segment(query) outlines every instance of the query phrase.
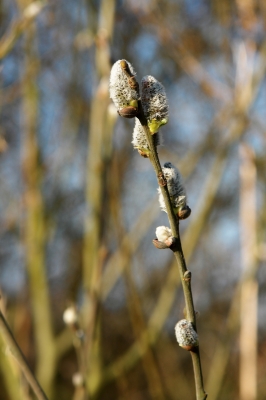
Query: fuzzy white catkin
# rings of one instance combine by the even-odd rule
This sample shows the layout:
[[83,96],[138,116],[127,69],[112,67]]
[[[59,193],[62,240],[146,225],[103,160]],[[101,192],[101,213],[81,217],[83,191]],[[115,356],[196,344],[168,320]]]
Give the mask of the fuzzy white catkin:
[[169,238],[172,237],[172,232],[170,228],[165,226],[160,226],[158,227],[157,227],[155,232],[156,236],[159,241],[164,242]]
[[198,335],[196,331],[195,331],[191,322],[185,319],[181,319],[176,325],[175,328],[175,332],[177,341],[181,347],[188,346],[198,346]]
[[164,86],[152,76],[148,75],[143,77],[141,83],[142,91],[141,98],[144,114],[148,121],[156,120],[157,121],[161,121],[165,120],[167,123],[169,111],[169,108],[165,91]]
[[[164,175],[167,182],[167,185],[172,204],[176,209],[177,209],[186,205],[187,198],[186,197],[186,192],[184,187],[182,183],[182,179],[180,174],[178,170],[169,162],[167,162],[162,169]],[[167,212],[164,199],[160,187],[158,188],[159,198],[159,202],[160,206],[163,211]]]
[[63,320],[66,325],[70,325],[75,324],[78,320],[78,318],[76,310],[73,306],[69,306],[64,312],[63,315]]
[[[135,149],[139,149],[143,151],[149,150],[149,146],[146,137],[144,130],[138,118],[135,118],[135,124],[133,134],[133,138],[132,143]],[[155,145],[157,146],[162,143],[162,138],[159,132],[158,132],[155,137]]]
[[[125,107],[129,106],[132,100],[138,100],[138,95],[137,91],[131,88],[128,82],[128,79],[121,66],[121,62],[122,60],[118,60],[113,66],[111,70],[110,77],[110,87],[109,85],[110,92],[110,96],[116,106],[117,110],[121,110]],[[136,74],[132,66],[127,60],[123,60],[126,61],[132,74],[135,76]]]
[[82,374],[80,372],[76,372],[72,377],[72,382],[75,387],[81,387],[83,385],[84,381]]
[[43,4],[36,1],[36,2],[31,3],[30,5],[25,8],[23,14],[25,18],[33,18],[37,16],[39,14],[43,7]]

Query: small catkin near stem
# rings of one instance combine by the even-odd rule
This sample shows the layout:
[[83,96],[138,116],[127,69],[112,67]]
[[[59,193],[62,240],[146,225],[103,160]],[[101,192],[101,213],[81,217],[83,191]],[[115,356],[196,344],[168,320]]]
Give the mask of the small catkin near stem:
[[160,226],[156,228],[156,235],[157,239],[154,239],[153,242],[154,246],[159,249],[165,249],[169,248],[173,249],[172,248],[173,243],[174,245],[175,239],[172,235],[172,232],[170,228],[165,226]]
[[199,343],[198,339],[198,335],[196,331],[194,330],[193,325],[191,322],[185,319],[182,319],[177,323],[175,327],[175,331],[177,342],[178,342],[180,347],[184,348],[186,350],[190,351],[197,347]]
[[[169,162],[167,162],[162,169],[165,178],[167,182],[167,185],[172,205],[179,219],[185,219],[189,217],[191,210],[187,204],[187,198],[185,189],[182,180],[181,176],[178,170]],[[159,201],[161,209],[165,212],[167,212],[165,203],[160,186],[158,189],[159,197]]]
[[[135,125],[133,133],[133,138],[132,143],[135,149],[137,149],[140,154],[141,155],[146,158],[150,156],[150,150],[149,145],[147,141],[145,133],[141,124],[137,117],[136,119],[135,117]],[[161,132],[159,132],[154,135],[154,144],[157,146],[162,143],[162,137],[160,133]]]
[[170,238],[171,236],[172,238],[172,232],[170,228],[165,226],[160,226],[156,228],[156,236],[159,241],[164,242]]

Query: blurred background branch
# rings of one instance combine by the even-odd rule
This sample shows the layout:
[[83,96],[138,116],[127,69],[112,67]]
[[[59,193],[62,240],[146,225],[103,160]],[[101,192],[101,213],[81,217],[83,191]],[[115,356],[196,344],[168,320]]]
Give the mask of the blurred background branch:
[[[38,400],[47,400],[47,397],[43,391],[35,377],[30,369],[26,360],[12,333],[8,324],[1,311],[0,312],[0,330],[3,342],[6,344],[6,353],[10,352],[9,357],[13,356],[18,364],[20,369],[36,396]],[[15,393],[19,398],[22,392],[20,390],[19,392],[16,384],[12,390],[9,384],[11,395],[12,397]],[[11,373],[11,377],[13,374],[13,370],[12,373],[7,367],[7,372],[11,372]],[[10,378],[6,379],[10,382]]]
[[16,42],[25,31],[29,29],[30,25],[42,10],[46,3],[44,0],[38,1],[30,2],[23,10],[21,16],[12,22],[8,30],[2,37],[0,41],[0,59],[6,56],[12,49],[15,46]]
[[[156,251],[152,244],[157,225],[167,225],[166,215],[159,212],[156,191],[157,183],[148,162],[131,148],[133,122],[119,119],[109,100],[108,85],[110,67],[117,59],[126,58],[136,67],[138,82],[144,75],[151,74],[164,84],[170,105],[169,123],[162,130],[164,145],[158,148],[162,162],[169,161],[177,166],[185,178],[191,217],[180,225],[185,257],[192,271],[195,308],[201,313],[198,324],[204,373],[207,378],[206,391],[212,399],[234,399],[240,397],[240,375],[248,367],[241,343],[240,294],[249,278],[258,285],[257,312],[244,314],[246,327],[253,322],[258,344],[247,334],[245,339],[257,347],[253,362],[253,396],[262,399],[266,397],[265,320],[265,247],[265,172],[266,166],[265,113],[266,103],[265,86],[266,46],[265,42],[266,8],[264,1],[201,0],[197,1],[138,0],[12,1],[0,2],[0,51],[1,65],[0,116],[0,221],[0,286],[6,300],[6,314],[17,341],[50,400],[119,399],[193,399],[193,392],[190,359],[177,345],[174,335],[174,324],[182,318],[184,305],[171,254]],[[255,187],[257,199],[256,251],[253,268],[248,275],[242,273],[242,245],[240,239],[244,229],[251,229],[250,222],[244,228],[240,218],[240,200],[244,210],[248,203],[240,193],[239,147],[244,142],[254,154],[253,161],[256,171]],[[5,342],[1,339],[0,376],[0,400],[30,399],[29,389],[12,359],[5,354]],[[84,360],[80,361],[71,332],[64,324],[62,316],[69,304],[75,304],[84,336]]]

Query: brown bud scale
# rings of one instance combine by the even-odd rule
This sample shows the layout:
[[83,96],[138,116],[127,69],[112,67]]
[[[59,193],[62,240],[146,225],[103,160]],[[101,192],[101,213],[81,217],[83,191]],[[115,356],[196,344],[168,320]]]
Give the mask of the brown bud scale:
[[140,149],[138,149],[138,152],[142,157],[147,158],[150,156],[146,153],[148,152],[143,151]]
[[167,243],[162,242],[157,239],[154,239],[153,242],[154,246],[158,249],[165,249],[170,247],[166,244]]
[[189,217],[191,213],[191,210],[189,206],[187,206],[183,207],[180,211],[179,209],[178,214],[179,219],[183,220]]
[[132,118],[136,117],[138,113],[138,109],[132,106],[128,106],[118,111],[118,113],[119,115],[125,118]]
[[192,351],[196,349],[197,347],[198,346],[190,345],[185,345],[183,346],[179,346],[182,348],[188,351]]

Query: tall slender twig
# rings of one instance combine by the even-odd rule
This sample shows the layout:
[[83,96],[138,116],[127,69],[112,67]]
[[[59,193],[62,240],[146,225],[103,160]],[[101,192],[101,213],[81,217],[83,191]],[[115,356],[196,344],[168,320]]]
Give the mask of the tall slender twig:
[[[196,331],[196,320],[191,285],[191,272],[189,279],[184,279],[184,274],[188,271],[186,265],[181,243],[179,231],[179,221],[174,212],[168,190],[167,185],[162,185],[161,182],[164,178],[156,147],[154,143],[154,138],[150,133],[147,123],[147,121],[143,113],[141,102],[139,102],[139,109],[140,111],[138,117],[143,128],[148,142],[150,151],[150,160],[154,168],[162,192],[166,207],[172,233],[176,240],[174,253],[177,263],[180,277],[182,284],[185,299],[187,315],[187,319],[192,322],[192,323]],[[199,347],[190,352],[192,357],[195,381],[197,400],[202,400],[207,398],[207,395],[204,390],[202,371],[200,359],[200,354]]]
[[[138,117],[147,142],[148,147],[148,151],[144,154],[141,147],[143,143],[139,145],[140,154],[144,155],[149,158],[155,171],[164,201],[164,210],[167,212],[171,228],[172,235],[175,239],[175,243],[171,248],[173,251],[177,262],[180,279],[182,283],[185,300],[187,318],[191,323],[196,332],[196,320],[191,287],[191,272],[187,270],[179,233],[179,216],[175,215],[174,207],[171,200],[167,184],[160,162],[157,151],[157,138],[153,134],[157,132],[160,126],[168,122],[168,107],[166,97],[163,86],[152,77],[145,77],[142,81],[142,96],[140,100],[139,87],[133,67],[125,60],[121,60],[116,62],[111,70],[110,85],[110,94],[118,110],[119,115],[127,118]],[[196,393],[197,400],[203,400],[208,397],[204,390],[199,348],[198,344],[190,348],[192,359],[195,379]],[[149,88],[153,85],[154,87],[145,93],[145,89]],[[146,116],[149,114],[150,118]]]

